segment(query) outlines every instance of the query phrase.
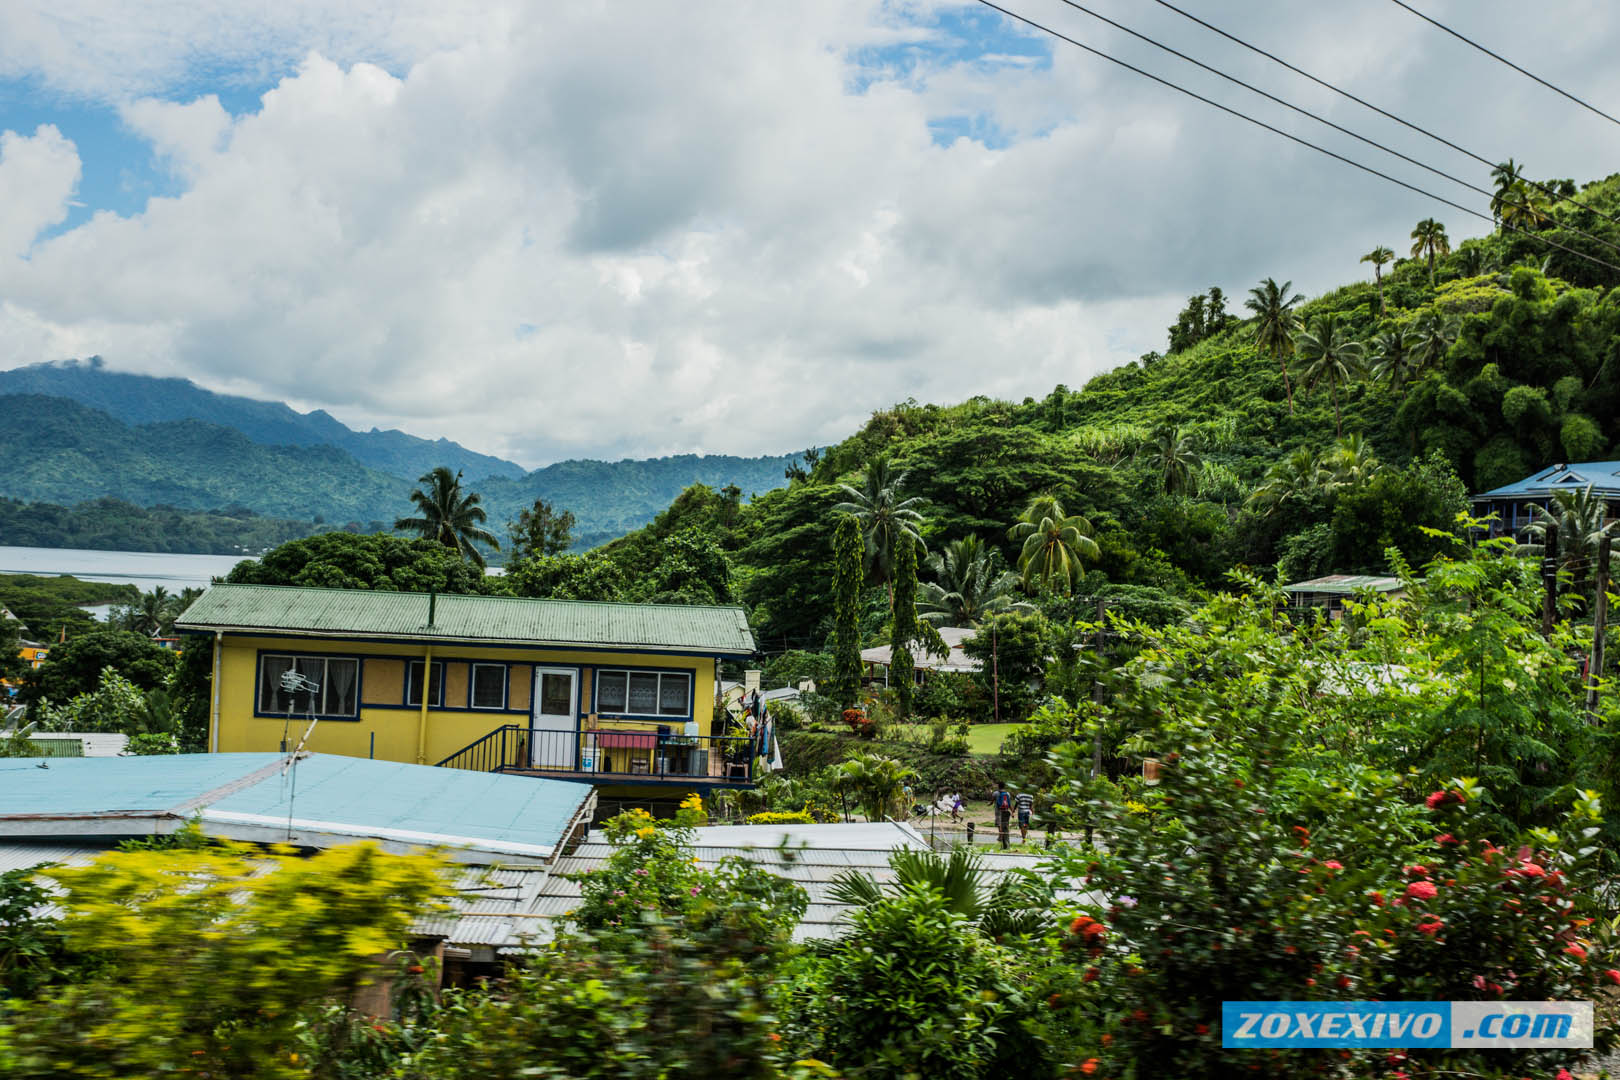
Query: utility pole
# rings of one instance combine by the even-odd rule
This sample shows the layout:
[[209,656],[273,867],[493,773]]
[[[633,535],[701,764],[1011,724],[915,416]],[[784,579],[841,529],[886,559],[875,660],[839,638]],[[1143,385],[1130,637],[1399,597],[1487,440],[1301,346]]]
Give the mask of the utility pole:
[[1551,638],[1556,618],[1557,568],[1559,541],[1557,524],[1550,523],[1545,526],[1544,555],[1542,563],[1542,572],[1544,587],[1542,618],[1542,630],[1544,637]]
[[[1099,598],[1096,608],[1097,628],[1094,634],[1093,644],[1097,659],[1101,661],[1103,636],[1103,627],[1107,601]],[[1091,777],[1094,781],[1100,776],[1102,752],[1100,723],[1093,736]],[[1094,678],[1092,690],[1093,703],[1100,707],[1103,701],[1104,690],[1101,678]]]
[[997,647],[997,630],[995,625],[992,621],[992,680],[993,702],[993,716],[994,722],[999,723],[999,677]]
[[1612,537],[1604,535],[1599,542],[1598,551],[1594,614],[1593,643],[1588,666],[1586,704],[1589,719],[1596,723],[1598,712],[1599,682],[1602,677],[1605,663],[1605,637],[1608,612],[1607,595],[1610,579],[1610,566]]

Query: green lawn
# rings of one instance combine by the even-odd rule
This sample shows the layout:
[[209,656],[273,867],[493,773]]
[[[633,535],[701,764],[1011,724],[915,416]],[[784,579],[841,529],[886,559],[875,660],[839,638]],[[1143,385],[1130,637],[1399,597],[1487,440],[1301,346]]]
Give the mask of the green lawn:
[[[1014,731],[1027,727],[1025,723],[1002,723],[998,724],[975,724],[970,726],[968,738],[970,754],[991,756],[999,752],[1003,740]],[[927,725],[906,725],[913,731],[920,735],[927,734]]]

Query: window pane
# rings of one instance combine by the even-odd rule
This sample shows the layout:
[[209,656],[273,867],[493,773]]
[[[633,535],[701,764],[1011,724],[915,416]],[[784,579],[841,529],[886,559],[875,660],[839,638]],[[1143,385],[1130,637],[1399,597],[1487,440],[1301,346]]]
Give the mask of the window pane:
[[596,706],[598,712],[623,712],[626,708],[626,695],[627,673],[622,671],[601,671],[598,678],[598,694]]
[[[410,663],[407,696],[407,705],[421,705],[422,699],[423,661],[414,661]],[[432,706],[442,705],[442,663],[434,661],[428,691],[428,703]]]
[[629,677],[629,702],[627,711],[636,714],[656,714],[658,698],[658,675],[654,673],[640,672],[630,672]]
[[672,715],[683,716],[688,714],[688,698],[689,676],[682,674],[663,674],[660,683],[659,711],[660,715]]
[[542,673],[541,678],[540,711],[542,715],[567,715],[571,713],[573,704],[572,697],[573,681],[572,676],[546,673]]
[[292,696],[292,712],[324,714],[323,697],[326,690],[326,674],[324,658],[310,657],[300,657],[295,659],[295,669],[310,683],[314,684],[316,688],[315,692],[301,691]]
[[259,710],[265,713],[274,713],[287,712],[290,707],[290,696],[280,690],[280,680],[282,675],[293,668],[293,659],[287,656],[267,655],[262,658]]
[[474,664],[472,670],[472,706],[476,708],[485,708],[498,709],[505,706],[505,683],[506,669],[504,665]]
[[358,659],[330,658],[326,662],[325,713],[329,715],[352,716],[356,714]]

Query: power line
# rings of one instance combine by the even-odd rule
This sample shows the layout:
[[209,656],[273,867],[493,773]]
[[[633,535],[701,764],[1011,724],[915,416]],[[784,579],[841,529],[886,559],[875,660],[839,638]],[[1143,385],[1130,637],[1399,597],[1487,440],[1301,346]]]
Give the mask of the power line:
[[[1203,103],[1374,176],[1490,223],[1495,227],[1497,223],[1491,216],[1374,168],[1204,96],[1077,40],[1032,19],[1009,10],[990,0],[977,0],[981,4],[1006,16]],[[1503,228],[1537,238],[1551,246],[1620,273],[1620,266],[1569,247],[1536,233],[1503,223]]]
[[1511,68],[1613,123],[1620,125],[1620,120],[1507,59],[1499,54],[1405,3],[1404,0],[1391,0],[1398,6]]
[[[1153,1],[1214,33],[1378,114],[1493,169],[1502,163],[1495,162],[1421,126],[1411,122],[1311,73],[1304,70],[1270,52],[1236,36],[1165,0]],[[1570,202],[1616,224],[1620,224],[1620,219],[1568,196]],[[1567,198],[1548,186],[1521,176],[1527,184],[1555,199]]]
[[[1493,192],[1372,139],[1199,60],[1099,13],[1074,0],[1060,0],[1066,5],[1217,76],[1377,149],[1475,192],[1494,199]],[[1565,226],[1568,230],[1620,253],[1620,245],[1572,226]]]

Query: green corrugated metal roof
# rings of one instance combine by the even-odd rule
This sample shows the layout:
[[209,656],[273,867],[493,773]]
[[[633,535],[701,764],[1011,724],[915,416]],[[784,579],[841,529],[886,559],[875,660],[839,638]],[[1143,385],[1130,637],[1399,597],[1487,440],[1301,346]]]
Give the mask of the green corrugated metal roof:
[[730,655],[751,655],[757,648],[743,610],[736,607],[604,603],[448,594],[437,595],[432,626],[428,626],[430,596],[424,593],[229,584],[216,584],[192,605],[176,623],[181,630],[289,633],[325,637],[364,637],[501,644],[590,646]]

